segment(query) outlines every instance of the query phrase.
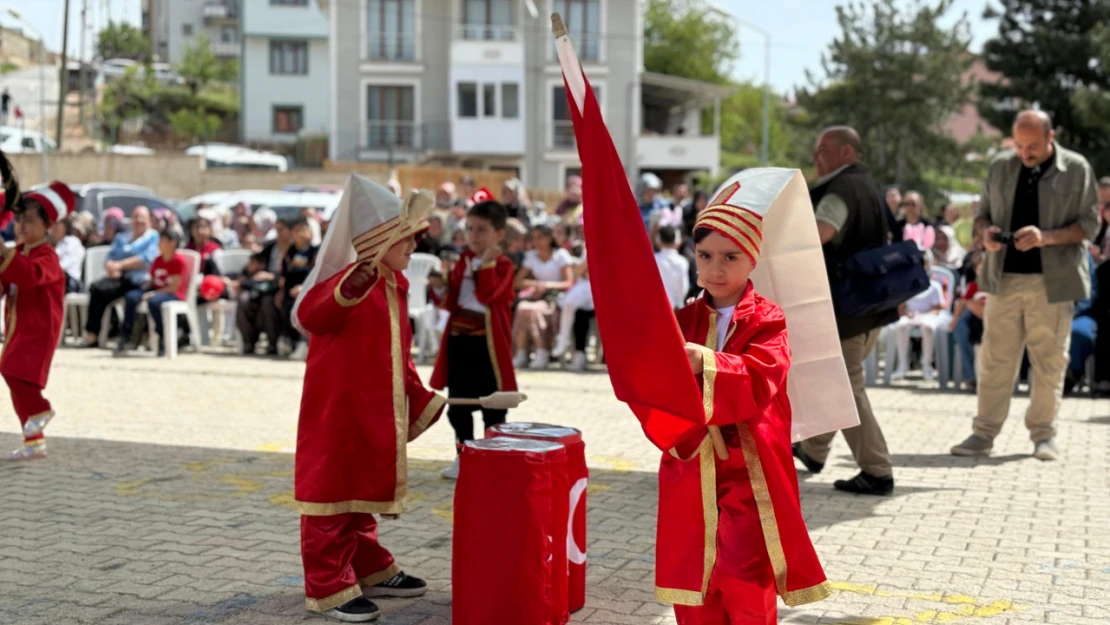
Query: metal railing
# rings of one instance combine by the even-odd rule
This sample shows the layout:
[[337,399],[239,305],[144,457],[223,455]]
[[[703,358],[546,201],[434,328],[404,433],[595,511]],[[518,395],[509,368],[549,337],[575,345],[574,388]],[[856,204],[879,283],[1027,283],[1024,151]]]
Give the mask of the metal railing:
[[210,48],[215,55],[219,57],[238,57],[241,50],[241,46],[239,42],[210,42]]
[[446,150],[450,148],[450,122],[425,122],[368,120],[365,141],[363,150],[414,152],[428,150]]
[[211,20],[236,19],[238,16],[236,8],[232,5],[217,1],[209,1],[202,7],[202,14],[205,20]]
[[512,42],[518,39],[519,28],[512,25],[500,25],[459,23],[455,25],[453,31],[456,40],[477,41],[489,41]]
[[367,40],[366,59],[377,61],[416,61],[416,37],[414,32],[377,32],[368,34]]

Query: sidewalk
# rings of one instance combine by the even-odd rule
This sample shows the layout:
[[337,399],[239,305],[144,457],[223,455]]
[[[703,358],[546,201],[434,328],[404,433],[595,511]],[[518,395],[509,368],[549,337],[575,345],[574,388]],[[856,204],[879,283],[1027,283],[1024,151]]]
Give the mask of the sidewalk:
[[[292,509],[292,461],[303,364],[190,354],[171,362],[141,356],[114,361],[106,351],[62,350],[56,359],[48,394],[60,416],[48,428],[49,460],[0,466],[0,524],[10,529],[0,538],[0,624],[38,625],[286,624],[306,621],[298,543],[298,518]],[[828,468],[819,476],[801,475],[803,506],[818,552],[838,593],[825,602],[780,611],[781,622],[874,625],[1045,623],[1105,625],[1110,621],[1110,403],[1071,398],[1063,404],[1058,442],[1064,458],[1055,464],[1035,461],[1020,418],[1028,399],[1019,397],[992,459],[954,459],[946,450],[968,434],[975,397],[902,388],[872,390],[871,398],[895,456],[897,488],[894,498],[865,498],[834,493],[830,482],[855,474],[846,446],[838,439]],[[565,424],[583,429],[591,468],[588,602],[571,623],[624,624],[673,623],[670,609],[652,600],[656,451],[647,443],[630,413],[612,397],[607,375],[548,372],[520,375],[530,401],[509,418]],[[453,485],[437,474],[453,455],[452,432],[444,421],[410,447],[410,511],[399,521],[382,523],[382,539],[406,570],[428,580],[431,592],[420,600],[382,600],[385,625],[444,625],[450,618],[450,552]],[[16,446],[18,425],[1,391],[0,445]]]

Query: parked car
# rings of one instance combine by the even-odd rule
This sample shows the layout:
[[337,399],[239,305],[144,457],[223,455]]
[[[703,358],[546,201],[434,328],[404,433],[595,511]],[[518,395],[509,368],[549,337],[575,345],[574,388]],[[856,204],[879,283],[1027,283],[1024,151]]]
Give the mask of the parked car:
[[255,150],[243,146],[220,143],[209,143],[189,147],[184,153],[193,156],[201,156],[205,158],[207,168],[234,168],[267,169],[284,172],[288,170],[288,159],[280,154]]
[[0,126],[0,148],[6,154],[51,152],[56,150],[56,144],[48,137],[38,131],[12,126]]
[[275,210],[279,219],[294,219],[300,215],[304,208],[310,206],[323,211],[327,220],[336,211],[341,195],[336,193],[300,192],[265,190],[244,190],[233,192],[213,192],[192,197],[177,205],[176,210],[181,217],[186,220],[195,217],[196,207],[202,203],[222,215],[229,214],[239,202],[246,202],[253,212],[265,206]]
[[[157,195],[151,190],[144,187],[119,183],[87,183],[89,184],[69,185],[76,197],[76,212],[88,211],[95,217],[98,229],[103,227],[104,212],[109,208],[118,207],[123,211],[128,224],[132,213],[137,206],[144,206],[149,209],[164,208],[173,210],[171,204]],[[44,185],[36,185],[37,188]]]

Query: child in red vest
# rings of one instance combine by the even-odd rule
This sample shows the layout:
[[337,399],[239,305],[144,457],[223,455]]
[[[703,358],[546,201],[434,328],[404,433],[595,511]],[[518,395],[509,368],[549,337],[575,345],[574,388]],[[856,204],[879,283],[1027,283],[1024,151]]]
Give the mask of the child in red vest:
[[29,460],[47,456],[43,430],[54,415],[50,402],[43,397],[51,363],[62,329],[65,276],[53,247],[47,244],[46,234],[49,227],[73,210],[76,199],[66,184],[55,182],[44,188],[21,195],[7,158],[0,154],[0,172],[5,182],[5,210],[14,212],[18,244],[13,248],[4,248],[0,256],[0,287],[6,296],[6,336],[0,358],[0,373],[9,387],[14,409],[23,427],[24,444],[10,454],[10,460]]

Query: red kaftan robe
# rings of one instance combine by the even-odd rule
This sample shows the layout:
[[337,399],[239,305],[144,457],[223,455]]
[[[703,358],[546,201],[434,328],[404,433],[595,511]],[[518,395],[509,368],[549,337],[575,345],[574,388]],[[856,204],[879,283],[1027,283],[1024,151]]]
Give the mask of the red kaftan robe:
[[785,386],[791,358],[784,315],[778,306],[755,293],[750,283],[736,307],[723,350],[717,351],[717,313],[702,297],[676,314],[686,341],[706,346],[701,384],[707,424],[719,426],[730,452],[728,460],[717,459],[705,429],[698,431],[663,456],[659,474],[660,494],[656,568],[657,600],[682,606],[708,605],[720,597],[706,597],[711,587],[726,592],[732,580],[771,585],[788,606],[798,605],[826,598],[831,592],[811,542],[801,512],[797,479],[791,449],[791,409]]
[[352,264],[345,271],[317,284],[305,294],[298,310],[299,319],[310,338],[299,423],[295,467],[295,499],[299,514],[313,516],[359,513],[399,514],[404,511],[407,477],[406,445],[433,424],[442,413],[446,399],[423,386],[410,355],[412,339],[407,300],[408,283],[401,272],[386,272],[364,293],[351,292],[343,282],[356,266]]
[[[486,306],[485,321],[486,339],[499,391],[516,391],[517,387],[512,362],[512,304],[516,294],[513,286],[515,270],[512,261],[502,254],[496,260],[484,262],[474,274],[476,299]],[[463,253],[450,274],[447,298],[443,308],[453,315],[460,309],[458,302],[459,293],[467,267],[476,256],[469,248]],[[442,390],[447,386],[448,333],[444,333],[431,379],[430,387]]]
[[6,296],[6,336],[0,360],[0,373],[6,378],[15,378],[41,388],[46,386],[51,363],[62,329],[65,289],[65,276],[54,249],[44,241],[31,246],[19,244],[12,250],[7,251],[0,263],[0,283]]

